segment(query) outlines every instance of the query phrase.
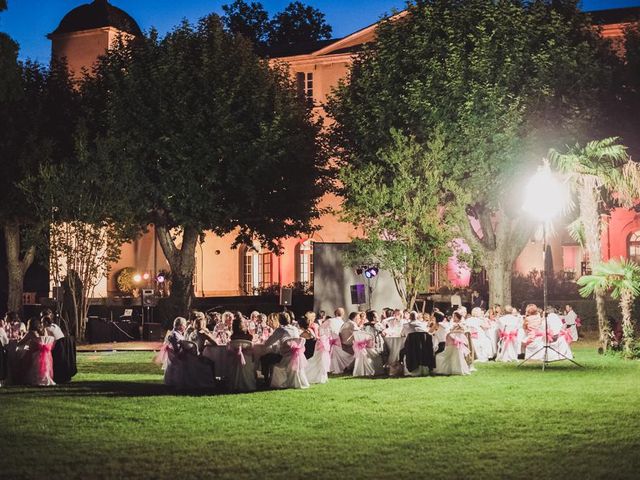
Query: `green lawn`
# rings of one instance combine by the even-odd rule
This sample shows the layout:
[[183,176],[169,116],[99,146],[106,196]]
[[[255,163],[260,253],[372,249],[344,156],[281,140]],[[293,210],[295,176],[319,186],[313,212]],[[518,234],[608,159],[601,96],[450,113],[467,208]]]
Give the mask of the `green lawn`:
[[553,478],[640,478],[640,363],[598,356],[592,346],[576,347],[577,359],[587,367],[581,370],[566,362],[555,364],[543,373],[538,365],[484,364],[472,376],[388,379],[332,378],[329,383],[303,391],[269,391],[240,395],[175,395],[161,386],[161,371],[151,361],[152,353],[79,354],[79,373],[71,385],[46,389],[0,388],[0,478],[251,478],[395,478],[523,478],[527,480]]

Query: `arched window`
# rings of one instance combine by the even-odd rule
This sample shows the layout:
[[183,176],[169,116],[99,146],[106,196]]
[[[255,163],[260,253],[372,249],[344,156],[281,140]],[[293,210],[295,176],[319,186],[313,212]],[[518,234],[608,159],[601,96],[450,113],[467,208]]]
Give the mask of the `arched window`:
[[245,295],[257,295],[260,289],[269,288],[272,284],[272,253],[268,251],[263,251],[258,244],[251,247],[242,247],[241,252],[241,262],[242,290]]
[[627,248],[628,258],[636,263],[640,264],[640,230],[633,233],[629,236],[627,244]]
[[296,265],[297,281],[304,284],[309,287],[313,287],[313,243],[311,239],[305,241],[296,245]]

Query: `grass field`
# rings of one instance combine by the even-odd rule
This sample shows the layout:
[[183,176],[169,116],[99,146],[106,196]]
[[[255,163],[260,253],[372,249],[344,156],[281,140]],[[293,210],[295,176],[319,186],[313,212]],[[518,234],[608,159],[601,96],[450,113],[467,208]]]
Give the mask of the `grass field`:
[[587,367],[581,370],[565,362],[554,364],[543,373],[538,365],[484,364],[472,376],[387,379],[357,379],[339,377],[305,391],[265,391],[241,395],[176,395],[162,387],[161,371],[151,361],[152,353],[111,353],[79,355],[79,373],[70,385],[45,389],[14,387],[0,389],[0,478],[289,478],[373,478],[493,478],[547,479],[640,478],[640,363],[599,356],[592,345],[576,347],[577,360]]

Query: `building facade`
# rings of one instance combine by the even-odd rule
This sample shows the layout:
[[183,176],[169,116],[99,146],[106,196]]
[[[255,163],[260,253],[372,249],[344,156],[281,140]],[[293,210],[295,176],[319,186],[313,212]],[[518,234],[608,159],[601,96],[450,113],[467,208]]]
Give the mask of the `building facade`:
[[[313,265],[313,246],[316,241],[335,244],[349,242],[359,234],[355,226],[341,221],[338,213],[323,216],[319,223],[319,230],[309,238],[287,239],[283,241],[284,254],[276,255],[258,246],[232,249],[233,235],[219,237],[209,232],[196,250],[196,272],[194,276],[194,289],[196,296],[230,296],[255,294],[299,282],[311,288],[314,282]],[[316,115],[326,118],[323,106],[331,92],[348,73],[352,61],[364,44],[375,41],[375,24],[342,38],[295,46],[273,54],[270,61],[286,63],[301,94],[311,101]],[[66,59],[72,75],[80,75],[84,69],[89,70],[99,55],[105,52],[119,34],[140,36],[140,29],[134,19],[105,0],[96,0],[90,4],[80,6],[67,14],[56,30],[49,35],[52,42],[52,56]],[[116,276],[124,268],[129,267],[149,276],[146,287],[152,287],[157,273],[170,269],[151,225],[146,234],[132,243],[123,245],[121,259],[112,267],[110,276],[99,287],[96,296],[117,295]],[[622,256],[640,260],[640,212],[633,210],[616,209],[608,219],[602,242],[603,259]],[[563,232],[551,240],[554,270],[580,274],[585,258],[581,248]],[[621,39],[626,25],[640,18],[640,7],[596,12],[591,16],[601,27],[602,35],[615,41]],[[542,267],[541,244],[533,240],[514,263],[514,270],[524,273]],[[435,272],[432,289],[449,282],[463,286],[468,282],[468,275],[460,275],[451,262]],[[320,203],[339,212],[341,200],[333,194],[327,194]],[[560,226],[556,231],[565,232]]]

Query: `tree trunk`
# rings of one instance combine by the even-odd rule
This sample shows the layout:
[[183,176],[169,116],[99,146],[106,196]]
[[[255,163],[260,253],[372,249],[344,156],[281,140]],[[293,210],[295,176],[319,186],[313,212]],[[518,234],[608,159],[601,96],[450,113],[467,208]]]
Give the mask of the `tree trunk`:
[[200,232],[191,227],[187,227],[183,228],[181,248],[177,247],[168,228],[163,226],[156,226],[156,230],[158,234],[158,239],[164,254],[168,261],[171,268],[171,277],[172,281],[169,301],[171,308],[171,312],[173,316],[182,316],[187,318],[189,313],[193,296],[193,277],[195,270],[195,251]]
[[8,311],[22,312],[24,276],[27,270],[33,262],[35,255],[35,247],[31,246],[22,257],[21,252],[20,225],[16,222],[10,222],[4,225],[4,231],[7,261],[8,283],[8,300],[7,305]]
[[633,296],[630,291],[623,291],[620,300],[620,304],[622,315],[623,348],[623,353],[626,358],[632,358],[633,355],[632,351],[635,333],[634,330],[634,326],[632,318]]
[[[580,213],[580,217],[584,228],[585,244],[589,258],[589,262],[592,267],[601,261],[601,220],[598,208],[597,190],[594,185],[587,184],[583,184],[578,191],[578,198]],[[599,339],[600,347],[604,353],[609,348],[610,340],[610,329],[606,314],[605,303],[605,292],[596,290],[595,294],[599,331]]]
[[465,238],[480,260],[481,265],[485,268],[489,284],[489,305],[493,306],[498,304],[503,306],[512,304],[511,280],[513,264],[530,238],[534,227],[533,222],[526,222],[521,218],[510,218],[502,210],[492,214],[486,211],[479,214],[479,220],[482,230],[480,235],[474,231],[470,224],[465,225]]

